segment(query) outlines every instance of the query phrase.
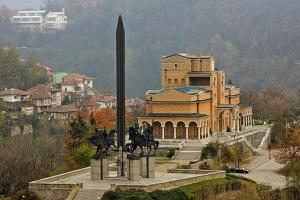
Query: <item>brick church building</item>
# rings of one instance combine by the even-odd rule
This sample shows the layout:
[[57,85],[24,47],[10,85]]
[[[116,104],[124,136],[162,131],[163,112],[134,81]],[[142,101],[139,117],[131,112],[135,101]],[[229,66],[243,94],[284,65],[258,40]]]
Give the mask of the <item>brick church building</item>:
[[139,124],[146,122],[153,124],[154,133],[154,137],[158,139],[200,139],[212,136],[218,132],[234,131],[238,132],[252,126],[252,107],[248,106],[244,106],[240,104],[240,89],[231,83],[225,84],[225,72],[215,68],[215,60],[213,56],[205,56],[199,55],[195,56],[186,54],[175,54],[173,55],[165,56],[161,58],[161,89],[147,91],[146,96],[146,115],[138,117]]

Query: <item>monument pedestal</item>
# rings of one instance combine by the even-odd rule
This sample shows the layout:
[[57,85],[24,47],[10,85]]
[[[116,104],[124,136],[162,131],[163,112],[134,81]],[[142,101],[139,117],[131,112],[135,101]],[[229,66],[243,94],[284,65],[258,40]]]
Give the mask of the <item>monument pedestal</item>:
[[139,181],[141,177],[140,172],[141,168],[140,166],[141,162],[140,159],[128,159],[128,179],[131,181]]
[[155,178],[155,157],[153,156],[145,156],[141,158],[141,174],[142,178]]
[[98,180],[102,180],[108,176],[109,167],[108,164],[108,160],[106,159],[101,159],[95,160],[97,159],[91,159],[91,180],[94,181]]

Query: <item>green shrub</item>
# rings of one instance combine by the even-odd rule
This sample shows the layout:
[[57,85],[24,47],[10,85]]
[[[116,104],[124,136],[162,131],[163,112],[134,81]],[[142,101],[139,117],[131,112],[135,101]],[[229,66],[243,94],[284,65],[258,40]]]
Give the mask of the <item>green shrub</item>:
[[201,156],[201,160],[202,160],[206,159],[211,158],[213,159],[217,157],[218,155],[219,144],[216,142],[211,142],[207,144],[202,150]]
[[174,189],[170,190],[164,190],[166,191],[158,190],[151,193],[150,194],[153,200],[187,200],[189,199],[187,195],[182,191],[178,189]]
[[108,191],[103,195],[102,200],[187,200],[189,199],[186,194],[182,191],[178,189],[173,189],[171,190],[165,190],[163,191],[159,190],[149,193],[146,192],[141,190],[122,190],[112,191]]
[[144,191],[140,190],[118,190],[116,191],[108,191],[103,195],[102,200],[152,200],[152,199],[149,194]]
[[171,148],[173,149],[169,149],[168,153],[167,151],[167,156],[168,158],[172,158],[175,154],[175,149]]

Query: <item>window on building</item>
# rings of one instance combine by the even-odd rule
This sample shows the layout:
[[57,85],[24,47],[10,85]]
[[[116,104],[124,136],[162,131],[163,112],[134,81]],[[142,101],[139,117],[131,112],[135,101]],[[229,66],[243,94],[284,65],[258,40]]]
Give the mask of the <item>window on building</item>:
[[21,18],[13,18],[13,22],[21,22]]
[[31,21],[37,22],[41,20],[40,19],[39,17],[34,17],[30,19],[32,20]]
[[49,17],[48,16],[47,21],[51,21],[52,22],[56,20],[56,18],[54,17]]
[[67,88],[65,88],[65,92],[67,92]]
[[210,84],[210,78],[208,77],[191,77],[189,81],[191,86],[209,86]]
[[175,68],[177,68],[177,66],[179,65],[175,64]]
[[178,84],[178,79],[174,79],[174,83],[177,84]]
[[24,22],[26,22],[30,21],[30,18],[22,18],[23,23]]
[[182,79],[182,84],[185,84],[185,79]]
[[14,99],[17,99],[17,96],[14,96]]
[[171,84],[171,79],[168,79],[168,84]]

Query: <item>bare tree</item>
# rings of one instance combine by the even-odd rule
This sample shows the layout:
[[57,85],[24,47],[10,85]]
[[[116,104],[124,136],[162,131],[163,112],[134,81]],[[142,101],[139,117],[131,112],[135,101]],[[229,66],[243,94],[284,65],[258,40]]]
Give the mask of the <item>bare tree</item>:
[[57,163],[60,149],[55,138],[46,135],[36,138],[35,138],[30,135],[26,135],[24,136],[18,136],[9,138],[5,138],[3,142],[0,145],[0,195],[5,194],[14,194],[19,190],[27,188],[28,182],[32,181],[46,175],[48,171],[55,168]]

